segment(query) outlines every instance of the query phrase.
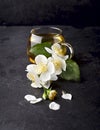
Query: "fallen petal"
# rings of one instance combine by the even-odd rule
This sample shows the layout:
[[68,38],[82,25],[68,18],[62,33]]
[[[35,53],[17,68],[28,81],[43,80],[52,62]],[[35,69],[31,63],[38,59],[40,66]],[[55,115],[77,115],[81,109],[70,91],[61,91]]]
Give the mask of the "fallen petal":
[[42,101],[42,98],[36,98],[35,100],[31,100],[30,103],[33,104],[37,103]]
[[53,110],[59,110],[60,109],[60,105],[59,104],[55,102],[51,102],[49,105],[49,108]]
[[72,95],[68,93],[65,93],[63,90],[62,92],[62,96],[60,96],[64,99],[71,100],[72,99]]
[[28,101],[36,100],[36,97],[33,95],[28,94],[23,97]]

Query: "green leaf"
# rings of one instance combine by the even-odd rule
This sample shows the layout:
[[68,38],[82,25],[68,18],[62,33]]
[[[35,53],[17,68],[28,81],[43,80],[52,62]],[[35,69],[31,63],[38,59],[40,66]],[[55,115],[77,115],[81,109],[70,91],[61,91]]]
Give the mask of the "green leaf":
[[31,48],[29,51],[30,53],[36,56],[40,54],[42,54],[46,56],[46,57],[50,57],[52,55],[48,53],[45,49],[45,47],[46,47],[50,48],[52,44],[53,43],[47,42],[43,42],[45,43],[40,43],[33,46]]
[[65,72],[64,70],[60,76],[62,76],[60,77],[66,80],[79,81],[80,81],[80,71],[79,67],[77,63],[71,59],[68,59],[66,62],[67,65],[66,70]]

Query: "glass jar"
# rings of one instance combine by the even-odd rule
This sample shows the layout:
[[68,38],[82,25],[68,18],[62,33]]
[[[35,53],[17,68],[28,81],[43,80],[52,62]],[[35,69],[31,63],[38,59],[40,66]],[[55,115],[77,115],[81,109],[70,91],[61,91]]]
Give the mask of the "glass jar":
[[[41,44],[45,42],[48,42],[53,44],[56,43],[61,43],[59,44],[65,43],[65,40],[63,35],[62,34],[62,30],[60,28],[48,26],[45,26],[41,27],[33,28],[30,33],[29,39],[27,47],[27,54],[30,62],[33,63],[34,63],[35,56],[31,53],[30,52],[31,47],[32,47],[37,44]],[[71,46],[70,43],[69,45],[67,44],[67,48],[69,46],[70,45],[71,48],[71,50],[73,50]]]

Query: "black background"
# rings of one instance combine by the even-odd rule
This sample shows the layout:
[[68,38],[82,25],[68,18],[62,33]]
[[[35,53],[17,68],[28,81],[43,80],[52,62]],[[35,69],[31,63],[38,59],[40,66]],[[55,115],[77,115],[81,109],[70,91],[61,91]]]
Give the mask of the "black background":
[[0,0],[0,25],[41,25],[71,25],[79,27],[90,26],[98,26],[100,25],[99,12],[99,0]]

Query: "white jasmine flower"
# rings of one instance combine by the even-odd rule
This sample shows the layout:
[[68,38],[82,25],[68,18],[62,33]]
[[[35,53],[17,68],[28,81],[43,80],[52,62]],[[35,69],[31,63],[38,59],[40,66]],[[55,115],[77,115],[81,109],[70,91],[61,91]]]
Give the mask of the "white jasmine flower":
[[62,96],[60,96],[64,99],[71,100],[72,99],[72,95],[69,93],[64,92],[66,91],[62,91]]
[[55,75],[58,75],[62,73],[62,69],[64,72],[66,69],[66,64],[65,60],[61,58],[54,54],[53,53],[52,57],[48,58],[49,62],[50,61],[54,64],[55,68]]
[[27,64],[26,70],[28,73],[27,72],[27,77],[31,82],[32,80],[31,86],[35,88],[41,88],[43,86],[41,86],[39,77],[36,73],[36,65],[34,64],[29,64],[28,66]]
[[[50,81],[46,81],[46,82],[41,81],[41,80],[38,74],[37,75],[38,67],[38,66],[34,64],[31,64],[26,67],[26,71],[29,72],[27,74],[27,78],[32,81],[32,82],[31,86],[35,88],[41,88],[42,86],[48,89],[50,86]],[[56,77],[52,76],[51,75],[51,80],[53,80],[58,79]]]
[[33,95],[28,94],[23,97],[32,104],[38,103],[38,102],[42,101],[42,98],[37,98]]
[[52,110],[59,110],[60,109],[60,105],[59,104],[55,102],[52,102],[49,104],[49,108]]
[[53,76],[55,73],[55,69],[54,65],[51,61],[47,61],[49,60],[45,57],[47,56],[42,55],[38,55],[39,56],[36,56],[35,60],[37,67],[36,71],[37,69],[37,74],[41,75],[40,76],[41,81],[45,82],[50,81]]
[[49,53],[53,55],[55,54],[60,57],[64,59],[65,60],[69,58],[69,56],[67,55],[65,55],[64,50],[65,49],[63,49],[61,44],[56,43],[52,45],[51,48],[51,49],[47,47],[45,47],[45,50]]

